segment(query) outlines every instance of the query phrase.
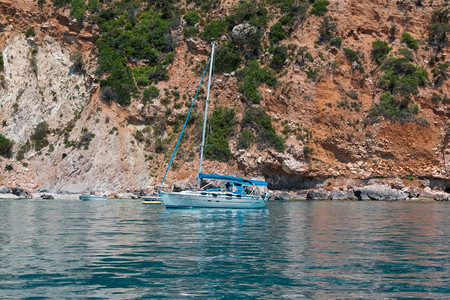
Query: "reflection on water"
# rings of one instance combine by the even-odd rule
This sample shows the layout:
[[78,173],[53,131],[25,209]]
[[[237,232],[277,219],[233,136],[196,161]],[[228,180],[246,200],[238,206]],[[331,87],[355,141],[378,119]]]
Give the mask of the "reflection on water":
[[0,298],[38,296],[57,298],[78,297],[157,297],[185,298],[194,297],[219,298],[303,298],[351,298],[422,297],[443,298],[450,293],[449,218],[450,206],[446,203],[374,202],[295,202],[270,203],[268,210],[166,210],[160,206],[146,206],[137,201],[84,202],[80,201],[0,201]]

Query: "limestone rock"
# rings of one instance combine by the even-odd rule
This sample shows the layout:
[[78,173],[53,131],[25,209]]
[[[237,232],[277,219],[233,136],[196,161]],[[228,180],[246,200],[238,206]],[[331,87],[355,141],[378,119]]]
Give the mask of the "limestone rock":
[[0,186],[0,194],[6,194],[11,193],[11,189],[9,187],[5,186]]
[[282,167],[282,170],[288,174],[301,174],[307,171],[308,170],[308,166],[306,163],[296,160],[292,158],[288,158],[290,159],[283,160],[281,167]]
[[307,200],[329,200],[330,198],[330,194],[326,190],[321,188],[321,189],[316,190],[312,190],[307,193]]
[[337,189],[333,189],[330,194],[329,197],[331,200],[358,200],[353,191],[344,191]]
[[383,184],[381,185],[376,184],[360,187],[354,187],[354,192],[356,197],[361,200],[406,200],[409,195],[405,192],[393,189],[388,185]]
[[187,48],[189,52],[196,55],[200,54],[203,55],[207,55],[209,51],[205,44],[202,40],[198,39],[190,38],[186,40]]
[[0,193],[0,199],[19,199],[19,197],[11,193]]
[[120,193],[116,195],[116,198],[121,199],[136,199],[138,198],[135,194],[131,193]]
[[19,188],[13,188],[12,190],[12,194],[16,195],[18,198],[23,199],[30,199],[32,198],[31,194],[24,190],[25,189]]
[[247,23],[243,23],[237,25],[233,27],[231,36],[233,41],[238,44],[242,43],[245,39],[256,33],[258,29],[254,26],[251,25]]

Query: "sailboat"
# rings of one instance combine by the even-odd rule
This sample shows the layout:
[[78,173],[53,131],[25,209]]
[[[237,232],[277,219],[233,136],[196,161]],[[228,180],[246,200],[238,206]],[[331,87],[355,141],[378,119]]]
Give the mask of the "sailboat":
[[[229,208],[242,209],[265,208],[267,200],[270,196],[269,193],[260,192],[268,185],[265,181],[245,179],[240,177],[216,174],[208,174],[202,172],[203,156],[203,152],[205,144],[205,138],[207,119],[208,105],[209,99],[215,46],[212,42],[211,58],[209,64],[209,75],[203,125],[202,140],[200,151],[200,158],[197,181],[197,189],[188,190],[177,192],[166,192],[160,191],[161,198],[166,208]],[[162,187],[166,176],[181,138],[199,90],[208,67],[207,65],[198,89],[183,127],[162,181],[160,186]],[[209,183],[202,187],[202,180],[208,180]]]

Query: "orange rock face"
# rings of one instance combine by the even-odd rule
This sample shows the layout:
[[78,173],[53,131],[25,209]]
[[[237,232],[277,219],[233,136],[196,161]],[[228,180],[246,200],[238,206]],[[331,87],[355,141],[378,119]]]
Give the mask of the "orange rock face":
[[[258,89],[264,99],[257,106],[263,106],[271,117],[278,134],[284,136],[286,149],[283,154],[271,149],[259,149],[254,145],[245,151],[236,149],[237,136],[240,131],[240,121],[248,104],[238,92],[240,82],[234,74],[215,75],[212,96],[212,108],[222,105],[236,108],[236,129],[229,142],[233,158],[228,162],[205,161],[205,172],[219,172],[238,175],[264,177],[276,187],[295,189],[315,181],[305,182],[306,178],[333,178],[333,186],[349,180],[360,180],[411,176],[444,180],[450,186],[450,133],[449,108],[450,86],[448,78],[440,86],[428,85],[419,89],[419,93],[411,98],[419,107],[418,116],[427,122],[394,122],[381,118],[377,123],[367,117],[369,112],[384,91],[376,84],[383,71],[371,59],[372,43],[376,40],[388,41],[392,50],[389,55],[400,56],[398,50],[406,45],[401,41],[401,32],[408,31],[419,43],[419,49],[414,51],[414,63],[426,68],[429,80],[433,81],[432,66],[429,62],[434,53],[427,40],[432,11],[444,7],[445,1],[434,1],[419,6],[413,1],[360,0],[330,0],[329,14],[337,24],[336,36],[343,37],[341,48],[318,43],[318,33],[323,17],[309,16],[306,21],[296,26],[290,37],[281,42],[293,49],[282,70],[277,73],[278,86],[274,88],[263,85]],[[137,95],[130,106],[107,105],[99,100],[99,83],[94,38],[99,32],[96,24],[85,22],[79,25],[71,19],[68,10],[56,9],[48,3],[40,9],[34,0],[0,0],[0,25],[3,33],[0,37],[0,50],[4,50],[15,38],[24,38],[24,32],[32,26],[37,34],[26,41],[39,48],[51,38],[59,44],[66,58],[76,51],[81,51],[85,65],[84,84],[85,98],[76,109],[79,114],[69,135],[69,140],[77,140],[87,132],[95,132],[94,149],[87,150],[65,147],[64,136],[55,134],[50,138],[55,150],[29,154],[23,162],[14,157],[4,158],[0,163],[2,171],[6,165],[13,165],[13,170],[0,173],[0,185],[9,183],[31,188],[42,187],[64,190],[64,185],[70,182],[71,191],[86,191],[89,186],[103,190],[124,190],[130,187],[147,188],[159,183],[167,165],[169,154],[151,152],[145,144],[135,140],[136,131],[155,130],[152,126],[164,118],[167,127],[160,136],[153,136],[152,144],[159,138],[167,139],[178,134],[174,127],[177,117],[186,113],[200,78],[197,69],[203,70],[211,46],[199,39],[184,39],[181,27],[171,33],[178,38],[174,61],[169,68],[169,81],[157,84],[162,95],[151,104],[142,105],[141,94]],[[167,181],[190,185],[195,183],[198,161],[198,132],[198,127],[190,126],[174,170],[168,174]],[[6,122],[0,132],[6,136],[14,136],[14,114],[21,114],[20,90],[27,88],[15,84],[6,76],[0,87],[0,101],[4,100],[0,112],[0,120]],[[60,129],[65,127],[52,112],[60,101],[44,82],[76,80],[69,76],[60,78],[37,78],[35,99],[47,103],[48,113],[42,118]],[[161,103],[165,89],[177,92],[185,97],[167,105]],[[352,63],[345,57],[344,48],[356,49],[362,55],[358,63]],[[227,14],[237,1],[224,1],[212,14]],[[303,46],[314,60],[299,63],[296,51]],[[448,44],[438,56],[438,63],[448,61],[449,51]],[[16,151],[31,134],[31,129],[16,139]],[[279,11],[268,9],[272,18],[269,27],[279,18]],[[271,55],[262,53],[260,63],[269,65]],[[434,93],[447,100],[436,105],[432,99]],[[199,98],[196,113],[202,115],[203,98]],[[167,152],[173,149],[177,138],[171,138]],[[63,63],[69,75],[71,66]],[[42,120],[29,120],[34,125]],[[16,97],[19,111],[14,104]],[[45,175],[38,171],[45,168]]]

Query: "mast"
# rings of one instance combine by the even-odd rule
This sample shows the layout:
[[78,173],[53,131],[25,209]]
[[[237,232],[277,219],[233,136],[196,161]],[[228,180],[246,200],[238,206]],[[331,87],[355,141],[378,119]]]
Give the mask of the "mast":
[[198,172],[197,187],[200,188],[201,181],[200,177],[199,177],[202,172],[203,154],[204,150],[204,145],[206,130],[207,120],[208,104],[210,92],[211,79],[212,75],[213,64],[214,54],[215,45],[213,41],[212,46],[210,64],[209,76],[208,80],[207,93],[205,104],[204,120],[203,125],[202,139],[200,155],[200,159]]

